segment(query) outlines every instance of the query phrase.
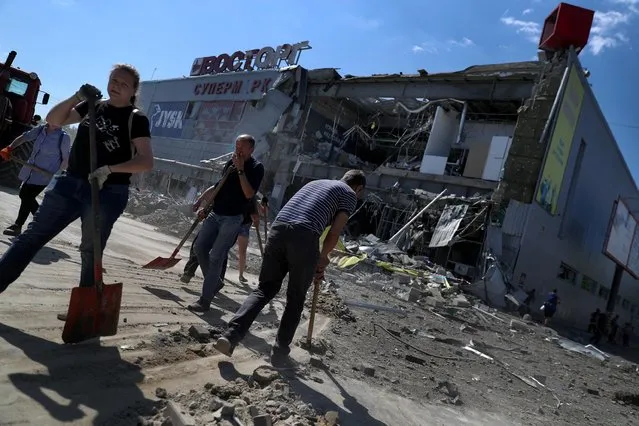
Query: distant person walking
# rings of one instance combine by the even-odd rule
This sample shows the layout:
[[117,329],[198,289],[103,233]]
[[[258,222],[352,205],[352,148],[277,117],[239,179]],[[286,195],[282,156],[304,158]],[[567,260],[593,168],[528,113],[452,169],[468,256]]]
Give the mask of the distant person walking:
[[544,315],[544,326],[548,326],[552,317],[553,317],[556,312],[559,302],[559,298],[556,289],[553,289],[548,295],[546,300],[543,305]]
[[[0,157],[5,161],[10,161],[13,151],[26,142],[33,142],[33,147],[27,163],[54,174],[67,167],[71,145],[70,136],[59,126],[47,123],[35,127],[19,136],[8,146],[0,151]],[[20,205],[15,222],[3,231],[3,235],[14,236],[20,235],[30,213],[34,216],[40,206],[36,199],[45,189],[53,177],[24,165],[19,174],[19,178],[22,182],[19,193]]]

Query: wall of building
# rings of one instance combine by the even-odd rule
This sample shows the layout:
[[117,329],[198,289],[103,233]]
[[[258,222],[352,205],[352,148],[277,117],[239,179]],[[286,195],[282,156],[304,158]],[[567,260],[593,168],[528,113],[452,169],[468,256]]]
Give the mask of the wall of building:
[[[266,103],[257,103],[272,86],[280,74],[279,71],[255,71],[251,72],[222,74],[157,81],[141,82],[140,105],[146,112],[151,124],[151,132],[155,156],[198,165],[200,160],[213,158],[228,153],[233,149],[235,137],[241,133],[250,133],[257,137],[272,128],[282,112],[290,103],[288,96],[272,99]],[[259,151],[264,152],[269,151],[267,146],[259,146]],[[258,138],[258,145],[266,143],[262,138]]]
[[[527,274],[526,287],[538,289],[537,310],[548,291],[557,288],[561,301],[556,316],[583,328],[587,324],[589,314],[597,308],[604,311],[616,264],[602,253],[614,201],[619,196],[634,198],[639,195],[633,179],[583,72],[578,72],[584,90],[584,98],[557,203],[557,215],[552,215],[535,201],[528,207],[526,224],[514,277],[519,277],[521,273]],[[622,321],[629,320],[639,309],[639,283],[625,272],[619,294],[619,302],[615,309]]]

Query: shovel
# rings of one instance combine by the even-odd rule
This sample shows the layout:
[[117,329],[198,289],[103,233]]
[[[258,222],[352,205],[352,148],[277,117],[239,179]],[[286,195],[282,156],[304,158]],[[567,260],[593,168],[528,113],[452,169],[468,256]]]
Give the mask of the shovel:
[[[64,343],[76,343],[99,336],[111,336],[116,334],[118,326],[123,284],[119,283],[104,285],[103,278],[99,196],[100,188],[96,177],[91,180],[92,222],[92,234],[94,261],[94,271],[95,285],[91,287],[73,287],[67,317],[62,336]],[[95,99],[88,99],[90,162],[92,171],[97,170],[96,114],[95,109]]]
[[[198,217],[193,223],[185,235],[169,258],[157,257],[142,267],[145,269],[151,269],[166,270],[176,265],[181,259],[176,257],[179,253],[180,250],[201,221],[202,220]],[[234,168],[229,167],[218,184],[214,188],[211,202],[206,211],[207,215],[212,208],[215,198],[231,172]]]
[[306,342],[310,351],[308,352],[312,351],[312,340],[314,324],[315,316],[317,307],[317,303],[320,290],[321,279],[315,279],[313,283],[314,287],[313,292],[312,302],[310,314],[309,323]]
[[12,157],[11,160],[23,166],[30,168],[35,171],[39,172],[47,176],[48,177],[52,177],[55,175],[54,174],[48,171],[33,164],[28,163],[25,161],[18,158]]

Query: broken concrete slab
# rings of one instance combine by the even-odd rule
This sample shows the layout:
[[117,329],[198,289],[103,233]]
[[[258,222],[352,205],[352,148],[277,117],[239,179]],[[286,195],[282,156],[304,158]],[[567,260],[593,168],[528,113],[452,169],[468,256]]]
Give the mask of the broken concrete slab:
[[466,308],[471,307],[470,303],[464,295],[460,294],[459,294],[454,297],[452,301],[452,305],[457,307]]
[[268,385],[272,382],[280,377],[280,373],[272,367],[262,366],[255,369],[252,376],[255,381],[263,387]]
[[257,415],[252,418],[254,426],[272,426],[272,419],[271,415],[267,414],[263,414],[261,415]]
[[166,415],[171,421],[173,426],[196,426],[195,419],[188,414],[179,404],[173,401],[168,401],[166,408]]
[[512,319],[514,320],[511,320],[509,325],[510,329],[511,329],[522,332],[526,332],[528,333],[532,331],[531,329],[526,323],[519,321]]
[[189,329],[189,335],[191,336],[200,342],[203,343],[209,342],[211,335],[210,331],[202,325],[196,325],[192,325]]

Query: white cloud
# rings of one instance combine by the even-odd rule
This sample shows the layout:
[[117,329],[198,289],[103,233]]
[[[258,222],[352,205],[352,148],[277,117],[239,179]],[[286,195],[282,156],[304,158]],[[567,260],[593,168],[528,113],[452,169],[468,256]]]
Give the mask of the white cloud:
[[466,37],[464,37],[460,40],[449,40],[449,44],[461,47],[470,47],[475,45],[475,43],[470,39]]
[[528,8],[524,10],[523,9],[522,15],[527,15],[533,12],[533,9],[529,8]]
[[435,54],[439,53],[439,49],[438,48],[437,43],[431,42],[424,42],[417,45],[415,45],[411,48],[412,52],[416,54],[425,53]]
[[529,41],[536,43],[538,43],[541,32],[541,28],[539,23],[534,21],[525,21],[517,19],[511,16],[505,16],[500,19],[502,23],[508,26],[515,28],[518,34],[524,34]]
[[377,19],[361,17],[362,16],[352,16],[347,19],[351,25],[358,29],[363,30],[373,30],[378,29],[382,25],[382,21]]
[[632,0],[612,0],[616,3],[626,5],[626,10],[622,12],[614,10],[604,12],[596,11],[594,17],[591,35],[588,45],[589,50],[595,55],[602,53],[605,49],[618,47],[621,43],[629,43],[630,39],[619,29],[626,25],[637,13],[635,6],[638,1]]

